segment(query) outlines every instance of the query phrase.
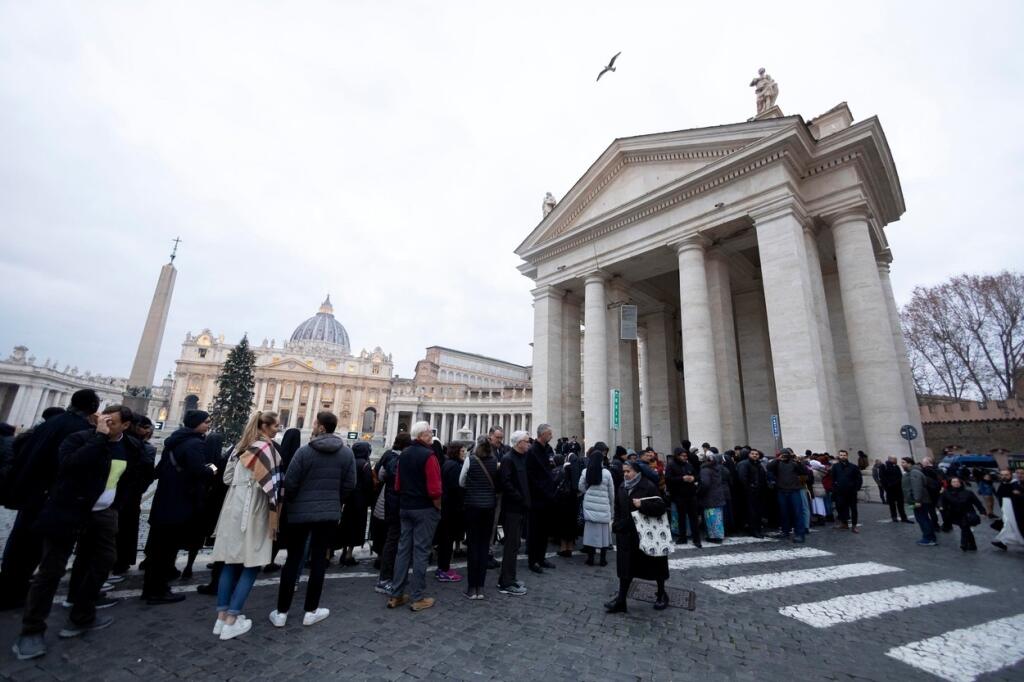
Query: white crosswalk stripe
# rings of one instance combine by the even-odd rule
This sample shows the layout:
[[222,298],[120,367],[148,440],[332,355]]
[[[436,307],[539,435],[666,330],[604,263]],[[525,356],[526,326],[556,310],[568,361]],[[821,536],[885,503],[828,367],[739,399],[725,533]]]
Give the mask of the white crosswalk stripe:
[[[703,550],[758,543],[776,542],[776,540],[769,538],[758,538],[747,536],[738,536],[724,539],[722,543],[718,544],[705,542],[702,547]],[[673,545],[673,551],[680,551],[693,550],[698,549],[692,544],[686,544],[684,545]]]
[[669,559],[669,565],[671,569],[683,570],[697,568],[707,568],[732,565],[776,562],[832,556],[832,552],[811,548],[796,548],[782,550],[720,554],[682,559]]
[[971,682],[981,675],[999,670],[1024,660],[1024,638],[1020,634],[1024,629],[1024,613],[991,621],[975,626],[954,630],[937,636],[903,645],[889,650],[886,655],[951,682]]
[[878,616],[886,613],[950,601],[960,598],[992,592],[990,589],[957,581],[941,580],[932,582],[893,588],[885,590],[842,596],[822,601],[787,606],[779,609],[781,614],[795,619],[817,628],[825,628],[844,623],[848,623]]
[[827,582],[840,579],[883,574],[902,571],[903,569],[874,562],[862,562],[819,568],[788,571],[701,581],[706,585],[729,594],[739,594],[818,582]]

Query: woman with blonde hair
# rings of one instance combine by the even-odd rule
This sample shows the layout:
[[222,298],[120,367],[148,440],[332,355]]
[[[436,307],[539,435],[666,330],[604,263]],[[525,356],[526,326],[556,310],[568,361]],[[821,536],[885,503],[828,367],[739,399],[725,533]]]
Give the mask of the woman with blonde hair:
[[225,468],[223,479],[228,488],[216,527],[212,561],[223,562],[217,597],[218,617],[212,632],[224,641],[249,632],[252,622],[240,613],[261,568],[270,562],[273,542],[278,528],[278,518],[283,497],[281,458],[273,439],[279,429],[277,413],[257,411],[250,419]]

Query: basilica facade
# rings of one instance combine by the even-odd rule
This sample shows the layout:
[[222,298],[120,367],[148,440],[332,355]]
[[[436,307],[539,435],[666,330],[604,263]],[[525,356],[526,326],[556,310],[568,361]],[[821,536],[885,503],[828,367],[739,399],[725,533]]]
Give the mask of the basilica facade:
[[[393,371],[392,358],[378,347],[352,354],[347,330],[335,317],[329,295],[315,314],[297,326],[287,341],[280,345],[274,340],[251,344],[256,356],[255,379],[255,405],[257,409],[277,412],[284,428],[298,427],[308,438],[316,412],[327,410],[339,417],[338,432],[357,432],[359,438],[380,441],[384,435],[384,417],[386,413]],[[205,329],[197,334],[187,333],[174,374],[167,428],[180,424],[184,412],[190,409],[210,410],[218,391],[217,378],[223,364],[234,345],[225,342],[224,337]]]

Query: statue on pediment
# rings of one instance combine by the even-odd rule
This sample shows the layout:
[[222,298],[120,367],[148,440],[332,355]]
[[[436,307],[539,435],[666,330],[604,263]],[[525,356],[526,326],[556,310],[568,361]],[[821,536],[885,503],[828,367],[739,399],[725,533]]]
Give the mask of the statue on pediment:
[[544,198],[542,208],[544,218],[553,210],[557,203],[556,200],[551,192],[547,192]]
[[772,108],[775,104],[778,94],[778,85],[771,76],[766,73],[765,68],[761,67],[758,71],[758,76],[751,80],[750,86],[755,88],[756,101],[757,107],[757,114],[761,114]]

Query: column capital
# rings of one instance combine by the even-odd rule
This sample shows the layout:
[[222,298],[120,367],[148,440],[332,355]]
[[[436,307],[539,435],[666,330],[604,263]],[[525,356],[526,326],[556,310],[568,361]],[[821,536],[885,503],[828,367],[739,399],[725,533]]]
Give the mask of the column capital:
[[765,205],[756,208],[748,212],[749,217],[754,221],[755,225],[777,219],[790,216],[802,223],[806,223],[808,214],[802,203],[795,196],[786,196],[777,199]]
[[535,288],[531,291],[534,301],[546,298],[554,298],[560,300],[565,296],[566,292],[550,285],[546,285]]
[[675,248],[678,255],[688,251],[696,249],[703,251],[707,249],[712,243],[712,241],[699,233],[694,233],[674,242],[670,242],[669,246]]
[[831,214],[826,217],[833,229],[837,228],[849,223],[856,222],[868,223],[870,216],[870,212],[866,206],[860,205],[840,210]]
[[876,254],[876,260],[878,264],[879,270],[885,269],[886,272],[889,272],[893,258],[891,250],[887,248]]
[[611,278],[610,274],[605,271],[598,269],[585,274],[584,277],[584,281],[585,285],[597,282],[603,282],[607,281]]

